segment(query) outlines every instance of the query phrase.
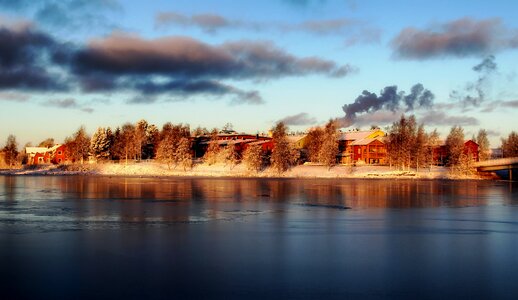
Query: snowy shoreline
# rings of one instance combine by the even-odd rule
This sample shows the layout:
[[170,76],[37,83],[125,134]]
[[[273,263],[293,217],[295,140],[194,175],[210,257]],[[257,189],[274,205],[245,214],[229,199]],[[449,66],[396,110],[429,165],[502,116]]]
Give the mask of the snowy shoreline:
[[79,175],[100,176],[162,177],[200,177],[223,178],[347,178],[419,179],[491,179],[491,177],[483,177],[476,175],[465,176],[452,175],[447,167],[434,167],[421,170],[417,172],[413,169],[409,171],[400,171],[384,166],[348,166],[340,165],[329,168],[319,165],[304,165],[296,166],[281,174],[269,168],[259,172],[248,171],[243,164],[233,166],[222,164],[207,165],[203,164],[195,165],[192,169],[184,171],[181,167],[169,167],[165,164],[153,162],[131,163],[133,164],[116,163],[73,165],[52,165],[14,169],[0,169],[0,175],[23,175],[32,176],[36,175],[49,176]]

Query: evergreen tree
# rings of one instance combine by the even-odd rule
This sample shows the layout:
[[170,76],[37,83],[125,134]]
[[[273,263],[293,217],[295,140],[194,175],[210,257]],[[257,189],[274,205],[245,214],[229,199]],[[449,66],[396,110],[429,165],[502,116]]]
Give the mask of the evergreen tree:
[[99,127],[92,137],[90,143],[90,154],[98,160],[107,160],[110,156],[111,141],[110,134],[110,129],[102,128],[104,127]]
[[48,138],[38,144],[38,147],[44,147],[49,148],[54,146],[55,144],[54,139],[52,138]]
[[271,156],[271,162],[272,166],[277,172],[281,173],[288,170],[292,162],[291,153],[289,143],[287,139],[287,129],[283,122],[279,122],[272,130],[274,147]]
[[250,145],[244,150],[243,157],[243,161],[245,164],[248,170],[258,172],[261,170],[263,162],[263,156],[262,149],[260,145]]
[[5,155],[4,160],[5,158],[5,163],[11,168],[16,164],[18,155],[18,144],[14,135],[10,134],[12,135],[9,135],[6,141],[5,147],[3,149]]
[[147,127],[145,135],[145,142],[142,151],[142,158],[145,159],[151,159],[155,157],[156,155],[157,147],[159,142],[160,134],[158,128],[154,125],[152,124]]
[[330,169],[330,168],[336,164],[336,157],[338,153],[338,149],[337,132],[336,125],[334,120],[330,120],[325,126],[324,131],[322,142],[319,153],[319,161]]
[[514,131],[509,134],[508,138],[504,139],[502,139],[502,145],[503,157],[518,157],[518,134]]
[[479,146],[479,160],[482,161],[488,160],[490,157],[490,145],[487,134],[487,131],[483,129],[480,129],[477,135],[476,141]]

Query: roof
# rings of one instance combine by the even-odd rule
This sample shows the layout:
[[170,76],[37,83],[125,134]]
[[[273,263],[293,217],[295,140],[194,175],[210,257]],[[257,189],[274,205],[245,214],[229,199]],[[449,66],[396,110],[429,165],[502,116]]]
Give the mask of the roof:
[[53,152],[59,148],[59,147],[63,145],[60,144],[57,144],[52,147],[49,148],[45,147],[26,147],[25,151],[26,151],[27,154],[33,154],[40,153]]
[[380,130],[369,130],[367,131],[352,131],[344,132],[339,135],[338,140],[347,140],[351,141],[359,140],[367,138],[373,138],[385,136],[384,132]]
[[288,141],[288,142],[292,143],[296,143],[305,138],[307,136],[305,135],[290,135],[286,136],[286,137]]
[[351,143],[351,145],[361,146],[362,145],[367,145],[375,141],[379,141],[383,143],[384,143],[383,139],[379,138],[363,138],[365,139],[357,140]]

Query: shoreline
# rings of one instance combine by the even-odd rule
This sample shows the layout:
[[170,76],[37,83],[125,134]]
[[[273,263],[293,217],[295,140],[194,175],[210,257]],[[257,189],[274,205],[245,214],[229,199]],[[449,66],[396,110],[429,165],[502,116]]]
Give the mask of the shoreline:
[[96,176],[139,177],[188,178],[240,178],[301,179],[392,179],[420,179],[443,180],[488,180],[496,178],[490,176],[470,175],[454,175],[450,173],[449,168],[435,166],[431,168],[416,172],[415,170],[403,171],[391,169],[387,166],[352,166],[338,165],[329,169],[325,166],[317,165],[302,165],[296,166],[281,174],[269,168],[263,170],[259,172],[248,171],[245,166],[240,164],[232,167],[224,164],[207,165],[203,164],[195,165],[192,169],[184,171],[180,168],[168,167],[164,164],[153,162],[139,162],[141,163],[124,164],[110,163],[75,165],[50,165],[12,169],[0,169],[0,175],[17,176],[66,176],[73,175]]

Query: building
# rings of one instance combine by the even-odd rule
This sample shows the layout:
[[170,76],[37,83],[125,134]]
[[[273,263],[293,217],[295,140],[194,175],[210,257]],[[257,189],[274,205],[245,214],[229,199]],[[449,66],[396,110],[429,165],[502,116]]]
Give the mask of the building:
[[358,163],[373,164],[385,164],[387,155],[386,138],[386,133],[379,129],[363,131],[355,131],[341,132],[338,138],[339,148],[339,154],[337,158],[338,162],[344,164]]
[[27,164],[31,165],[46,164],[61,164],[67,162],[66,149],[65,145],[58,144],[52,147],[46,148],[48,147],[26,147]]
[[[446,160],[448,155],[448,151],[444,140],[439,147],[434,148],[433,153],[433,160],[436,165],[444,165],[448,162]],[[464,144],[464,148],[463,153],[466,155],[471,155],[474,161],[479,161],[479,145],[472,140],[467,140]]]
[[[265,136],[257,134],[256,135],[240,133],[231,133],[225,132],[217,134],[217,142],[220,148],[224,148],[232,144],[234,145],[237,152],[241,155],[244,150],[250,145],[261,145],[262,149],[267,152],[272,150],[273,148],[272,138]],[[193,147],[195,158],[200,158],[204,156],[206,152],[211,141],[211,135],[201,135],[193,138]]]

